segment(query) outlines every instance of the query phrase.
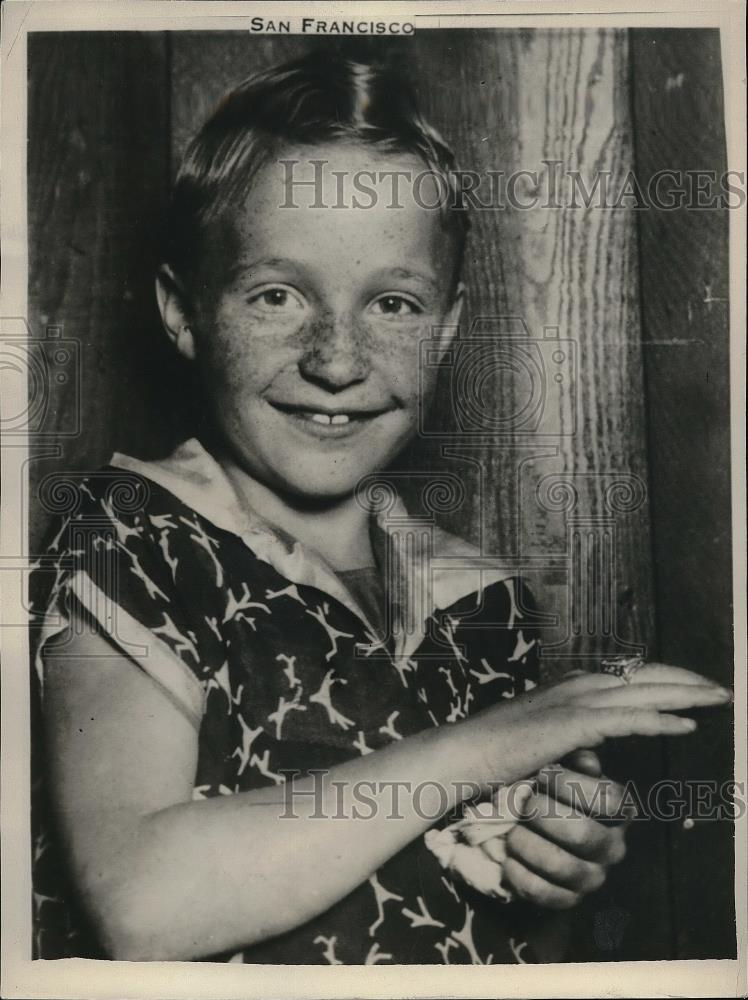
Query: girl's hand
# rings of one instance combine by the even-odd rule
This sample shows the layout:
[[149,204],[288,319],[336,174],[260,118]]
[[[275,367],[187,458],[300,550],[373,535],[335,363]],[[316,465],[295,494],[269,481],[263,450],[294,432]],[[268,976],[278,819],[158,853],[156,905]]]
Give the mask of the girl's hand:
[[582,674],[542,689],[536,689],[507,703],[487,709],[460,725],[465,742],[474,741],[470,758],[480,781],[488,786],[492,780],[511,781],[531,775],[546,765],[580,748],[596,746],[612,737],[682,735],[693,731],[697,725],[692,719],[676,716],[673,712],[725,704],[731,700],[731,693],[692,671],[653,662],[644,666],[628,681],[606,674]]
[[600,888],[606,879],[609,867],[621,861],[626,854],[625,837],[627,823],[603,824],[600,819],[618,817],[623,803],[624,788],[603,777],[599,761],[594,751],[584,750],[569,756],[564,767],[558,765],[539,771],[538,788],[524,804],[529,817],[519,823],[509,832],[506,845],[507,857],[504,867],[504,881],[521,898],[548,909],[566,909],[575,905],[585,895]]
[[[566,909],[603,884],[610,865],[621,861],[625,854],[625,824],[605,825],[597,821],[606,816],[618,816],[622,801],[622,787],[602,777],[599,761],[592,750],[580,750],[572,755],[571,770],[556,765],[539,771],[539,786],[524,805],[530,817],[517,824],[507,836],[503,875],[507,885],[523,898],[547,909]],[[641,667],[626,680],[605,674],[580,674],[527,697],[531,711],[545,708],[552,727],[558,706],[575,706],[581,711],[570,719],[573,729],[597,734],[599,743],[616,728],[616,735],[657,734],[658,724],[663,735],[677,732],[678,723],[687,731],[696,724],[664,712],[728,703],[732,695],[695,672],[652,662]],[[599,724],[591,723],[587,715],[596,709],[605,713]],[[615,717],[610,711],[616,709],[629,715]]]

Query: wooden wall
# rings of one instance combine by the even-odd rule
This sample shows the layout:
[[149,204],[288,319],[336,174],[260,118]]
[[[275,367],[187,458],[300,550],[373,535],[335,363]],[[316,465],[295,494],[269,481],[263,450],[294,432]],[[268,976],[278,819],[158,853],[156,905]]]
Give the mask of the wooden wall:
[[[31,34],[28,43],[29,87],[28,112],[29,325],[35,337],[43,338],[48,326],[58,326],[63,337],[78,342],[78,394],[71,384],[49,383],[49,411],[44,430],[61,435],[57,441],[32,442],[37,458],[30,468],[32,491],[49,471],[96,468],[108,459],[115,448],[152,454],[168,446],[171,414],[161,403],[169,358],[153,296],[153,274],[157,261],[155,235],[168,192],[168,114],[166,40],[161,34],[119,33]],[[31,552],[39,544],[50,515],[38,506],[32,511]]]
[[[477,320],[489,336],[544,335],[544,327],[556,328],[564,360],[548,363],[550,385],[539,430],[528,426],[419,444],[411,458],[427,470],[456,472],[467,484],[465,505],[446,516],[447,525],[520,566],[556,625],[546,632],[547,670],[553,674],[584,658],[638,646],[721,677],[729,673],[729,526],[726,395],[726,306],[719,304],[726,279],[725,221],[702,213],[663,217],[620,210],[542,209],[475,213],[467,265],[468,309],[463,338]],[[114,447],[146,456],[167,451],[185,424],[178,392],[164,389],[175,369],[160,332],[151,292],[158,229],[170,178],[187,139],[225,89],[251,73],[322,42],[295,38],[183,32],[171,34],[42,35],[29,38],[30,321],[37,337],[53,323],[82,344],[81,435],[63,440],[54,455],[40,447],[31,471],[33,489],[49,469],[85,469],[105,462]],[[452,142],[462,165],[479,169],[538,170],[541,189],[549,182],[541,161],[559,160],[589,181],[596,171],[608,171],[614,186],[633,168],[652,171],[672,157],[718,169],[725,156],[714,40],[699,32],[518,31],[428,32],[390,43],[392,58],[406,58],[419,80],[425,113]],[[594,960],[729,954],[730,898],[723,859],[709,862],[712,890],[694,882],[694,848],[727,850],[724,832],[701,831],[689,841],[665,824],[644,824],[632,832],[631,859],[577,915],[573,955]],[[723,725],[713,724],[709,739],[677,751],[657,742],[628,741],[607,754],[609,773],[647,785],[661,776],[723,770],[728,757]],[[488,418],[497,422],[517,411],[527,386],[505,372],[498,376]],[[57,428],[70,425],[71,396],[53,387],[52,406]],[[715,932],[705,938],[692,920],[700,898],[708,898]],[[673,354],[660,341],[697,338],[698,364],[689,348]],[[688,86],[668,89],[667,80],[681,59],[688,68]],[[36,505],[31,540],[38,543],[48,516]],[[686,289],[693,299],[686,321],[681,314]],[[706,131],[690,129],[695,107]]]
[[[730,686],[733,681],[733,638],[731,554],[729,330],[728,209],[715,209],[640,212],[639,218],[643,353],[647,391],[649,474],[655,596],[657,653],[663,660],[703,671]],[[633,31],[632,36],[633,102],[637,174],[643,184],[659,170],[715,171],[718,177],[727,169],[718,31]],[[673,948],[676,956],[698,958],[735,956],[733,836],[732,823],[697,822],[692,830],[669,824],[673,888]],[[705,781],[728,781],[733,771],[733,737],[727,712],[703,717],[698,735],[684,743],[669,741],[666,746],[670,776]],[[694,892],[693,879],[698,871],[699,892]]]

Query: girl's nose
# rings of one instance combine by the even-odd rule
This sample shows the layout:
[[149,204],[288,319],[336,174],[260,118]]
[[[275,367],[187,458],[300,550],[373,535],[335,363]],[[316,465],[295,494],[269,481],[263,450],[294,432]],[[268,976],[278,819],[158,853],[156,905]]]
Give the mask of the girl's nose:
[[313,329],[309,330],[299,364],[299,369],[304,378],[332,392],[339,392],[352,385],[364,381],[369,371],[368,353],[364,331],[356,329],[354,323],[347,317],[329,318],[315,323]]

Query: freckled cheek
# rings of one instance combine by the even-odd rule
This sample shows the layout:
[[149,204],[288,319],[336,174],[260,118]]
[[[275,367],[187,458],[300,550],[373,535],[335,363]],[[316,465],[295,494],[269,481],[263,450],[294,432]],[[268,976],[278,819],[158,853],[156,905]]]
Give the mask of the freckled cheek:
[[412,326],[378,334],[375,339],[372,356],[376,367],[386,375],[388,381],[402,400],[413,404],[417,402],[420,392],[421,343],[429,337],[429,328],[418,323]]
[[240,323],[218,319],[205,343],[203,361],[212,381],[228,388],[260,389],[265,388],[276,374],[295,362],[297,351],[295,344],[296,338],[285,330],[270,325],[246,321]]

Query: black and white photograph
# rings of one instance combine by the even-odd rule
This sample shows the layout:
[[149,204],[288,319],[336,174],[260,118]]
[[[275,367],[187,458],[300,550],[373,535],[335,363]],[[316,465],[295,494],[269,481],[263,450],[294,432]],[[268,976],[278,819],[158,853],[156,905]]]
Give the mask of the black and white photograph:
[[46,3],[11,0],[3,9],[2,387],[3,997],[290,996],[746,996],[745,298],[745,6],[734,1],[671,5],[664,14],[612,4],[561,13],[549,3],[472,4]]

